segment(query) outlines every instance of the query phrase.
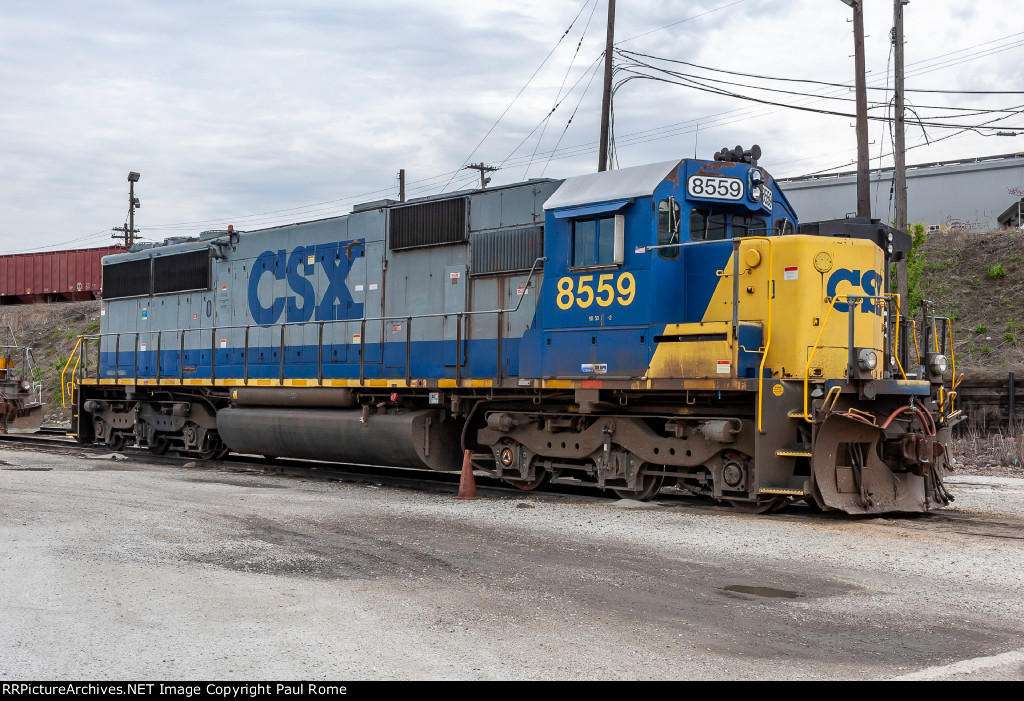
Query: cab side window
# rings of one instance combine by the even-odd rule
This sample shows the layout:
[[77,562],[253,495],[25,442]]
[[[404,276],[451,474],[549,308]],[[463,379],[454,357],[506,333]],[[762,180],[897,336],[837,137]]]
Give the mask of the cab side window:
[[774,225],[774,233],[778,236],[793,234],[793,226],[791,221],[787,219],[778,219]]
[[[658,236],[657,245],[675,245],[680,244],[681,208],[678,202],[673,198],[659,200],[658,207],[658,226],[657,230]],[[672,248],[657,248],[659,257],[665,260],[677,260],[680,255],[680,250],[677,246]]]
[[573,220],[573,267],[583,267],[611,265],[615,263],[615,216]]
[[732,237],[737,238],[749,236],[767,236],[769,233],[767,227],[766,220],[761,217],[754,216],[732,215]]
[[721,213],[715,213],[710,210],[692,208],[690,214],[689,230],[691,239],[697,241],[723,240],[727,238],[726,216]]

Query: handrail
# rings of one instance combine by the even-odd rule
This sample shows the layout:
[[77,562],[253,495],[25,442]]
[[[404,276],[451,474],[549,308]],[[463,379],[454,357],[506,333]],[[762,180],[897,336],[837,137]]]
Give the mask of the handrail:
[[[481,315],[497,315],[499,329],[504,314],[518,311],[530,280],[529,276],[524,286],[524,291],[514,307],[489,310],[446,312],[416,315],[398,315],[298,322],[280,322],[272,324],[243,324],[194,328],[162,329],[86,334],[79,336],[79,343],[96,341],[98,357],[101,352],[101,345],[104,338],[115,337],[115,376],[120,377],[120,354],[121,336],[133,335],[133,378],[138,381],[138,358],[141,334],[158,335],[158,339],[165,333],[174,333],[179,340],[179,383],[184,380],[185,335],[190,333],[203,335],[210,333],[211,369],[211,380],[215,379],[215,369],[217,346],[217,332],[241,329],[245,330],[245,346],[243,352],[243,372],[245,385],[249,380],[249,331],[254,328],[280,329],[279,348],[279,379],[284,381],[286,330],[290,327],[300,327],[315,324],[318,328],[317,374],[319,384],[323,379],[323,329],[326,324],[360,324],[359,352],[360,362],[360,381],[365,381],[366,322],[403,322],[405,326],[406,361],[404,374],[407,382],[411,381],[411,330],[412,322],[421,319],[444,319],[456,317],[456,379],[462,380],[462,366],[466,361],[466,355],[461,346],[468,338],[462,333],[467,317]],[[497,368],[500,373],[502,360],[499,342],[498,347]]]
[[[817,351],[829,320],[837,302],[844,300],[849,306],[848,313],[852,315],[856,313],[855,307],[851,302],[855,301],[860,302],[871,300],[884,304],[888,304],[885,296],[875,295],[836,295],[831,300],[828,311],[807,361],[804,371],[803,388],[803,419],[808,422],[812,421],[808,410],[809,380],[809,372],[811,364]],[[851,321],[851,330],[848,336],[848,346],[852,350],[854,342],[852,331],[855,327]]]
[[900,296],[898,293],[887,293],[884,295],[895,299],[896,313],[895,333],[893,345],[893,354],[896,360],[897,366],[904,380],[907,380],[906,372],[900,360],[899,343],[900,315],[901,315]]
[[953,328],[952,320],[948,317],[944,317],[932,316],[932,326],[935,350],[936,353],[940,353],[938,335],[935,326],[936,320],[940,319],[946,323],[943,324],[944,332],[948,332],[949,340],[949,354],[951,374],[951,391],[947,393],[943,384],[939,384],[939,395],[938,399],[939,407],[940,419],[944,419],[944,408],[946,396],[950,396],[950,410],[952,413],[953,407],[952,400],[957,394],[955,390],[956,384],[955,359],[955,353],[953,343]]
[[[773,271],[774,243],[770,237],[749,237],[754,240],[763,240],[768,242],[769,253],[767,294],[768,308],[766,323],[765,343],[758,372],[758,400],[757,423],[758,432],[762,434],[763,398],[763,386],[764,372],[772,337],[772,314],[774,298],[774,282]],[[738,248],[734,255],[738,256]],[[738,343],[738,332],[737,334],[737,345]]]
[[[67,389],[74,382],[74,378],[77,372],[78,365],[82,358],[78,354],[79,348],[84,338],[83,336],[79,336],[78,340],[61,373],[62,405],[63,408],[68,408],[67,403]],[[72,360],[78,357],[73,369],[70,382],[66,385],[65,382],[65,375]]]

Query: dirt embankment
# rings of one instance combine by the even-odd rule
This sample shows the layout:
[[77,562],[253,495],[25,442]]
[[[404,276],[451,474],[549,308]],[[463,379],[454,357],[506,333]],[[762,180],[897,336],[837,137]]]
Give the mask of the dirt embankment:
[[34,378],[42,381],[44,400],[46,404],[44,423],[64,423],[70,420],[70,411],[61,407],[61,374],[74,348],[79,334],[98,333],[100,326],[100,301],[86,302],[7,306],[0,309],[0,330],[6,335],[6,326],[11,326],[19,345],[31,347],[35,366]]
[[1001,376],[1015,370],[1024,376],[1024,232],[1011,230],[980,234],[961,231],[931,233],[923,247],[924,255],[920,287],[923,297],[935,304],[937,311],[952,319],[958,375],[962,370],[968,377]]

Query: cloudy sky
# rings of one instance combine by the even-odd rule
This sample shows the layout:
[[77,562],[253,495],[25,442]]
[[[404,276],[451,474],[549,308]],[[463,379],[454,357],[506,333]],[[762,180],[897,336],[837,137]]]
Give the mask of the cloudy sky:
[[[406,168],[410,197],[470,186],[477,175],[460,169],[467,161],[501,165],[493,183],[579,174],[596,169],[601,80],[598,61],[604,45],[606,0],[419,0],[91,0],[5,0],[0,9],[0,252],[101,245],[126,218],[127,172],[139,170],[137,227],[151,240],[234,224],[243,230],[346,213],[357,202],[397,196],[397,170]],[[851,10],[838,0],[619,0],[616,34],[619,49],[742,73],[840,83],[853,81]],[[688,156],[708,157],[722,146],[761,144],[764,165],[778,177],[829,169],[849,169],[856,152],[851,118],[775,107],[653,80],[633,79],[621,85],[615,98],[615,134],[620,167]],[[1018,0],[914,0],[905,10],[908,90],[1024,90],[1024,27]],[[852,90],[813,84],[771,82],[635,57],[645,63],[691,75],[715,89],[842,113],[853,111]],[[989,96],[922,92],[909,95],[925,122],[977,124],[1003,116],[998,127],[1024,126],[1024,115],[976,111],[1020,107],[1024,94]],[[1024,151],[1024,137],[986,136],[939,127],[908,129],[909,163]],[[886,87],[892,7],[890,0],[865,0],[869,85]],[[872,124],[872,164],[889,163],[890,136],[882,124]],[[881,117],[891,93],[872,91]],[[766,87],[820,96],[812,98],[760,89]],[[617,80],[631,75],[623,57]]]

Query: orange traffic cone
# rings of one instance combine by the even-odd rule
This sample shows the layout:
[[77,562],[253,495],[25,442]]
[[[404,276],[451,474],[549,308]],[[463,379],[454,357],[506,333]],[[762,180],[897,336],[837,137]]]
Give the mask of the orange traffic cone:
[[476,491],[470,450],[465,450],[463,463],[458,494],[458,499],[478,499]]

